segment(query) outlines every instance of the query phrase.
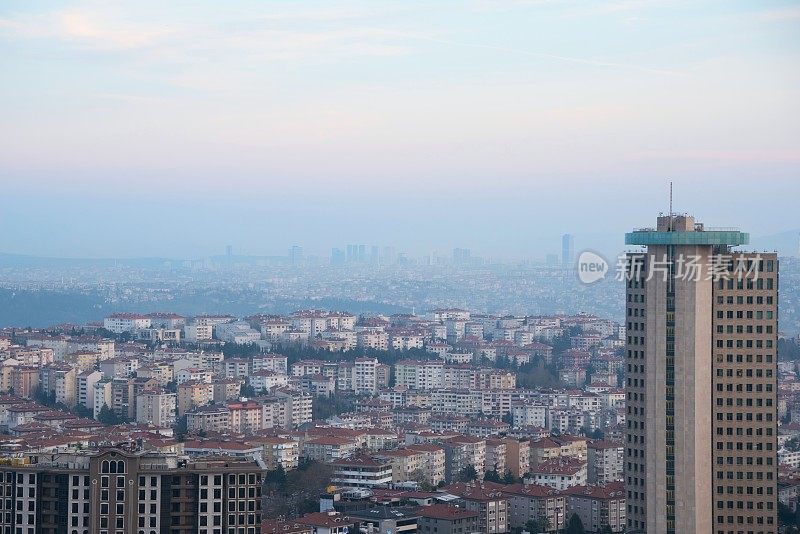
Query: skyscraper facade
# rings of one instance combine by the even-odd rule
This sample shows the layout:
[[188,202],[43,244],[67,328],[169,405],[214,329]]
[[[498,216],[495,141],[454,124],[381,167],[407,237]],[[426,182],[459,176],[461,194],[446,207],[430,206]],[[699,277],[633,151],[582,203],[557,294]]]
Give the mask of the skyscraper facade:
[[574,240],[572,234],[564,234],[562,237],[562,267],[566,268],[570,268],[573,266],[574,256]]
[[628,530],[653,534],[702,533],[706,534],[777,533],[777,382],[777,318],[778,264],[776,254],[737,253],[732,247],[747,244],[749,235],[732,229],[710,230],[687,215],[659,216],[656,228],[635,231],[626,235],[626,244],[647,247],[643,252],[628,253],[626,265],[626,364],[627,427],[625,456]]

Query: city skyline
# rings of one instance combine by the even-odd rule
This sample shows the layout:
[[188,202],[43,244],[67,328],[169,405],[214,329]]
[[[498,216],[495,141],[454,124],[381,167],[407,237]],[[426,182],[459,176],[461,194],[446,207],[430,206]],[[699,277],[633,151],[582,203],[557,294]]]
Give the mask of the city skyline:
[[[517,2],[509,3],[349,2],[332,7],[318,2],[283,4],[232,3],[223,12],[211,4],[136,3],[136,7],[108,3],[63,1],[42,6],[7,1],[0,8],[0,42],[7,51],[2,60],[9,81],[0,90],[6,104],[0,151],[0,184],[11,201],[0,210],[0,251],[43,256],[113,257],[210,255],[228,244],[252,254],[281,254],[294,243],[319,254],[338,244],[343,228],[353,235],[351,242],[386,243],[412,253],[463,246],[493,257],[512,249],[523,255],[557,253],[560,247],[543,245],[563,234],[597,233],[617,242],[627,227],[618,210],[625,205],[627,221],[647,221],[652,213],[667,210],[667,182],[675,181],[676,206],[726,225],[740,223],[755,236],[798,230],[794,212],[800,156],[798,141],[798,9],[791,1],[753,5],[685,2]],[[774,206],[765,218],[749,206],[767,202]],[[179,232],[181,239],[153,240],[142,236]]]

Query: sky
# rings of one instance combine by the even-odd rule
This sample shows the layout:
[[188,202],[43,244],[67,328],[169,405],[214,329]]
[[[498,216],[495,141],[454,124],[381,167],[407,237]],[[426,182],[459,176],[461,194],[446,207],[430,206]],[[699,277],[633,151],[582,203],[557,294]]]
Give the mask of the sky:
[[0,252],[63,257],[194,257],[222,253],[227,244],[240,254],[284,254],[291,244],[321,256],[348,243],[389,245],[416,255],[466,246],[476,255],[496,257],[540,257],[560,250],[560,233],[576,234],[576,246],[619,239],[627,229],[653,224],[656,213],[667,210],[669,182],[674,181],[676,211],[691,212],[711,226],[738,226],[758,236],[800,229],[800,2],[612,0],[321,1],[49,1],[4,0],[0,10]]

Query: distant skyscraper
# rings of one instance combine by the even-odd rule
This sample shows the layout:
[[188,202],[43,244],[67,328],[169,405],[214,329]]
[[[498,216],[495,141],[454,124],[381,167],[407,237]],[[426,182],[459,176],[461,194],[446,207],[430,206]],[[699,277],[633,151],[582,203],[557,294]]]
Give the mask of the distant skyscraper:
[[292,266],[297,266],[302,263],[303,257],[303,248],[299,246],[295,245],[290,247],[289,252],[289,261]]
[[333,248],[331,252],[331,265],[339,265],[344,264],[346,260],[346,256],[344,251],[338,248]]
[[464,248],[454,248],[453,251],[453,263],[461,265],[466,264],[470,262],[471,256],[471,250]]
[[358,249],[357,245],[349,244],[351,245],[347,245],[346,251],[346,262],[353,262],[357,261]]
[[573,267],[574,255],[574,242],[572,234],[564,234],[562,237],[562,267],[569,268]]
[[547,254],[546,257],[546,265],[549,267],[557,267],[558,265],[558,255],[556,254]]
[[626,233],[626,244],[645,246],[646,252],[628,254],[626,288],[626,403],[627,407],[625,452],[628,531],[655,534],[777,533],[777,370],[778,264],[776,254],[737,253],[730,248],[749,243],[748,234],[733,230],[707,230],[690,216],[659,216],[656,229]]
[[397,259],[397,255],[394,247],[384,247],[381,259],[381,263],[385,265],[392,265],[396,263]]
[[226,248],[226,256],[231,257],[233,249],[232,250],[232,245],[227,245]]

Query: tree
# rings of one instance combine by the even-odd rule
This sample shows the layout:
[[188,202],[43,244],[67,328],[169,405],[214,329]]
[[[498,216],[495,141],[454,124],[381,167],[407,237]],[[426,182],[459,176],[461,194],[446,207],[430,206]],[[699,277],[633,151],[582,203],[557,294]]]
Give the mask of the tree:
[[55,397],[55,390],[47,391],[42,388],[38,388],[33,398],[39,403],[43,405],[51,407],[55,405],[56,402]]
[[176,420],[174,427],[174,434],[177,441],[181,442],[185,441],[186,435],[188,432],[188,424],[187,417],[188,416],[184,415]]
[[537,534],[541,532],[544,527],[535,519],[529,519],[525,524],[524,529],[529,532],[533,534]]
[[478,479],[478,474],[475,468],[472,464],[468,464],[463,468],[461,469],[458,476],[458,480],[461,482],[469,482]]
[[585,534],[585,530],[580,517],[576,514],[572,514],[569,520],[568,525],[566,530],[566,534]]
[[612,528],[609,526],[611,525],[604,525],[599,532],[599,534],[614,534]]
[[252,397],[256,396],[256,392],[254,388],[254,387],[249,384],[243,383],[240,388],[240,396],[245,397]]
[[265,483],[272,483],[283,484],[286,482],[287,478],[286,472],[282,465],[278,464],[276,468],[267,472],[265,476]]
[[[331,466],[324,463],[309,460],[301,462],[298,468],[285,473],[285,482],[265,478],[264,491],[268,497],[265,502],[264,514],[269,517],[284,517],[290,519],[295,518],[306,513],[319,510],[319,495],[323,493],[329,483],[332,472]],[[271,472],[273,478],[280,478],[277,469]]]
[[88,418],[93,418],[94,414],[93,415],[93,410],[88,408],[81,404],[77,404],[73,409],[72,412],[79,417]]
[[513,473],[509,470],[507,470],[503,478],[502,482],[505,484],[514,484],[518,481],[517,480]]
[[498,483],[502,482],[500,475],[495,467],[494,469],[485,472],[484,481],[486,481]]
[[104,404],[97,416],[98,421],[106,425],[117,425],[122,423],[121,419],[114,411],[109,408],[107,404]]

